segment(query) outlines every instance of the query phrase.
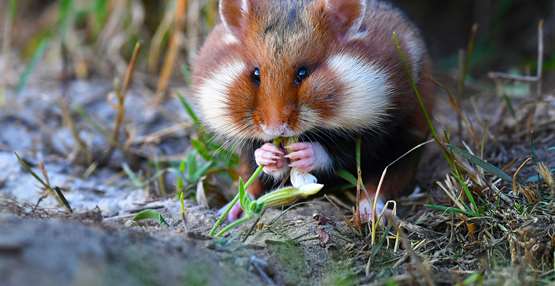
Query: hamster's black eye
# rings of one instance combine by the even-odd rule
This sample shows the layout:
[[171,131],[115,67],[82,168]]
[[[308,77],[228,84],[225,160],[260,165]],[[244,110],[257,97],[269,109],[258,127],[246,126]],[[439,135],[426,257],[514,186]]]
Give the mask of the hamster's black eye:
[[260,82],[260,70],[257,66],[252,72],[251,77],[253,81],[257,84],[261,83]]
[[306,67],[302,67],[297,70],[295,78],[295,84],[300,84],[303,80],[307,78],[309,74],[308,70]]

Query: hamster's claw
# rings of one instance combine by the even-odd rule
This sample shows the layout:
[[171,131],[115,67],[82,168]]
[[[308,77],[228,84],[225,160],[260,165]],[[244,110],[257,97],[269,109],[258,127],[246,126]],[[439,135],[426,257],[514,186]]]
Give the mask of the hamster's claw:
[[310,172],[315,169],[315,165],[316,159],[314,149],[312,143],[296,143],[287,146],[287,148],[290,153],[287,155],[285,157],[291,160],[289,167],[298,169],[304,172]]
[[260,166],[264,166],[263,170],[265,173],[275,177],[280,177],[286,172],[288,168],[286,160],[284,156],[284,152],[274,145],[270,143],[266,143],[261,147],[255,150],[254,155],[256,163]]

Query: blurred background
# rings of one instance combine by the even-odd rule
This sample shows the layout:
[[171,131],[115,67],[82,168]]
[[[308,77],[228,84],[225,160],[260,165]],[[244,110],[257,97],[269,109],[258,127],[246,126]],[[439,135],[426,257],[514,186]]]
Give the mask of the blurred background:
[[[163,69],[165,56],[173,63],[161,76],[181,79],[181,74],[167,71],[186,68],[208,32],[218,22],[216,0],[3,0],[0,3],[2,30],[1,37],[3,58],[10,53],[10,61],[17,57],[19,64],[34,62],[36,68],[40,68],[39,62],[51,64],[50,69],[60,69],[62,42],[74,75],[81,78],[99,76],[110,76],[115,72],[124,72],[136,42],[141,41],[143,47],[139,60],[139,69],[148,75],[158,77]],[[480,76],[494,69],[505,71],[511,69],[524,73],[536,69],[537,45],[537,27],[540,20],[545,20],[545,68],[547,72],[555,70],[555,55],[553,48],[555,41],[555,5],[553,0],[456,0],[452,1],[434,0],[421,1],[391,0],[397,5],[421,28],[435,62],[437,72],[448,73],[458,69],[459,49],[465,49],[474,23],[479,25],[475,49],[469,71],[470,76]],[[17,81],[20,86],[24,84],[20,70],[13,76],[12,81]],[[10,70],[18,69],[19,65],[13,62]],[[157,88],[164,90],[165,83]]]

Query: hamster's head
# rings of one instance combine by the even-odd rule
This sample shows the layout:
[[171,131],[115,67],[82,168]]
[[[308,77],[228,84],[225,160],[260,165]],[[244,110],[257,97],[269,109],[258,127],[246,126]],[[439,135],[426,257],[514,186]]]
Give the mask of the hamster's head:
[[[277,137],[299,136],[308,131],[320,129],[338,129],[348,131],[378,126],[388,104],[387,95],[390,89],[385,71],[355,52],[347,50],[351,42],[359,40],[365,29],[363,22],[366,7],[365,0],[220,0],[220,15],[224,31],[216,41],[227,51],[225,59],[212,65],[195,87],[202,114],[208,126],[219,135],[244,139],[270,140]],[[204,48],[200,53],[210,53],[210,49]]]

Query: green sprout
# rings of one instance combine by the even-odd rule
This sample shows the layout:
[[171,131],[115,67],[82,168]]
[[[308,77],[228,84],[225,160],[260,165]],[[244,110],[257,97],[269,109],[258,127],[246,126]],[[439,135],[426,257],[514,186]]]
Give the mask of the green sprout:
[[[255,200],[251,199],[247,193],[248,189],[261,174],[263,170],[263,166],[259,166],[245,183],[242,178],[239,178],[239,183],[238,192],[231,202],[227,206],[208,234],[213,237],[221,237],[230,231],[251,220],[261,215],[265,209],[272,207],[281,206],[293,203],[299,198],[306,198],[319,192],[324,187],[321,184],[311,183],[296,187],[290,186],[278,189],[274,191],[270,192]],[[238,201],[243,211],[243,216],[239,219],[225,226],[218,232],[216,232],[227,216],[233,207]],[[275,145],[279,145],[282,139],[277,139],[273,141]]]

